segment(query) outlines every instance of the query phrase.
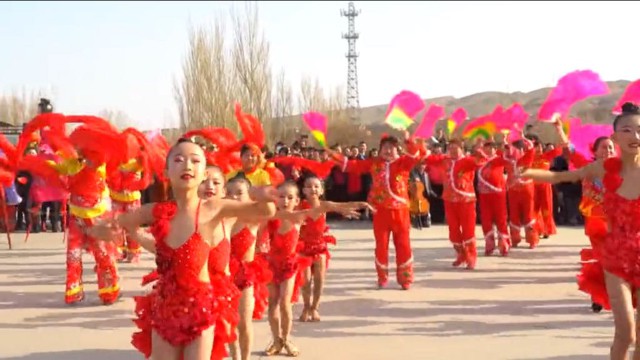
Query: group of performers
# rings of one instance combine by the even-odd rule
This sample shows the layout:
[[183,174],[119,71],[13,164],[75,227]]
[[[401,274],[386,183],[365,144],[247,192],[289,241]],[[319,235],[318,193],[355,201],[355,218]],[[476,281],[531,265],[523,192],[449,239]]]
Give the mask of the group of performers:
[[[0,164],[6,176],[25,170],[68,192],[70,219],[68,228],[66,302],[73,305],[84,298],[81,255],[85,249],[95,256],[100,300],[107,306],[120,297],[116,260],[124,254],[131,262],[137,259],[141,248],[155,254],[157,269],[143,279],[144,284],[154,283],[151,292],[135,298],[137,331],[131,343],[148,358],[158,354],[174,359],[222,359],[228,344],[234,359],[249,359],[252,346],[252,319],[260,319],[266,309],[273,339],[264,353],[298,356],[299,351],[291,340],[292,306],[302,289],[304,306],[299,321],[320,321],[320,301],[330,257],[328,246],[337,242],[327,231],[326,214],[334,211],[350,218],[366,207],[374,213],[375,263],[379,288],[387,286],[389,273],[389,242],[392,235],[396,254],[396,280],[404,291],[411,288],[414,276],[410,234],[409,186],[410,172],[418,163],[441,167],[446,175],[443,195],[450,240],[457,256],[452,266],[477,267],[475,177],[478,173],[478,188],[486,255],[491,255],[497,247],[503,256],[524,239],[533,250],[541,237],[556,233],[549,207],[549,183],[584,180],[585,193],[581,207],[587,219],[586,228],[593,250],[582,252],[586,262],[580,278],[581,289],[592,294],[594,305],[613,309],[617,329],[611,357],[621,360],[633,337],[632,297],[638,286],[638,230],[633,224],[639,210],[637,189],[633,185],[640,167],[640,113],[636,105],[624,104],[623,113],[614,120],[614,136],[594,140],[595,162],[574,155],[572,161],[579,170],[555,174],[549,171],[549,160],[572,148],[557,116],[552,120],[561,141],[554,149],[545,151],[537,138],[523,135],[502,145],[490,138],[468,156],[463,150],[464,138],[453,137],[445,154],[431,154],[423,140],[404,134],[404,150],[399,138],[385,135],[380,141],[379,157],[354,161],[328,149],[332,159],[322,162],[290,157],[275,157],[266,161],[262,152],[265,140],[259,120],[236,107],[236,116],[243,138],[239,140],[229,129],[209,128],[186,132],[173,147],[159,134],[144,134],[131,128],[120,132],[103,119],[90,116],[69,116],[53,113],[41,114],[27,124],[16,146],[0,140],[0,149],[5,155]],[[336,164],[352,174],[370,173],[373,181],[367,202],[334,203],[323,200],[323,180]],[[170,187],[171,197],[140,206],[140,191],[151,186]],[[298,182],[285,181],[275,164],[294,165],[305,170]],[[37,132],[41,142],[56,153],[53,159],[28,151]],[[66,124],[81,123],[67,136]],[[621,155],[616,157],[612,141],[618,145]]]

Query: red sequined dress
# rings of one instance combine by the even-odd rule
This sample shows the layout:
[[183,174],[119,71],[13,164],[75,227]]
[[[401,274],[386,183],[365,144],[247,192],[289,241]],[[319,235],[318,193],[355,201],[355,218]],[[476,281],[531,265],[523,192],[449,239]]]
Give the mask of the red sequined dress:
[[215,246],[210,249],[208,261],[208,269],[215,299],[218,305],[217,320],[215,324],[214,343],[210,360],[222,360],[228,356],[225,345],[236,340],[236,329],[239,321],[238,308],[241,293],[234,284],[231,276],[226,272],[231,253],[231,248],[229,240],[226,237]]
[[231,247],[230,270],[236,287],[241,291],[253,285],[255,304],[253,314],[253,319],[257,320],[261,319],[268,305],[268,291],[267,284],[272,280],[272,274],[269,268],[269,264],[264,256],[257,256],[251,261],[244,260],[246,254],[251,248],[256,246],[256,238],[252,233],[249,228],[246,227],[235,234],[231,236]]
[[603,182],[605,189],[603,207],[609,223],[609,229],[601,248],[600,260],[604,270],[626,281],[634,289],[633,293],[640,288],[640,221],[640,197],[633,199],[627,199],[616,193],[623,181],[620,175],[622,168],[622,161],[618,158],[611,158],[605,161],[605,175]]
[[[591,244],[591,248],[584,248],[580,251],[581,263],[581,269],[577,276],[577,283],[580,290],[590,295],[593,302],[601,305],[606,309],[610,309],[605,283],[603,267],[600,261],[602,245],[606,238],[608,230],[607,218],[604,211],[603,204],[605,191],[602,180],[597,179],[584,179],[582,182],[582,197],[579,208],[585,220],[585,233],[588,237]],[[592,161],[579,154],[574,152],[570,158],[571,164],[576,168],[581,168],[590,164]]]
[[138,318],[133,321],[140,330],[132,335],[132,345],[149,359],[152,349],[151,339],[153,331],[173,346],[183,347],[199,337],[201,332],[215,324],[220,310],[211,283],[200,281],[199,277],[202,269],[207,263],[210,247],[200,236],[196,222],[196,231],[180,246],[174,249],[165,242],[170,229],[170,223],[177,211],[175,202],[164,202],[155,204],[153,211],[154,222],[151,227],[151,232],[156,240],[156,262],[159,278],[152,291],[146,295],[134,298],[136,305],[135,312]]
[[[315,219],[311,217],[307,217],[301,227],[300,232],[300,240],[302,249],[300,251],[300,255],[308,258],[313,262],[320,259],[321,255],[325,255],[326,264],[328,268],[330,253],[328,249],[328,244],[336,245],[336,241],[335,237],[328,233],[329,229],[326,223],[326,214],[323,214]],[[311,209],[310,205],[306,202],[301,203],[301,209]]]
[[[303,270],[311,264],[308,258],[300,257],[298,254],[302,245],[299,241],[299,231],[293,226],[289,231],[283,234],[278,231],[273,232],[270,244],[270,250],[268,256],[269,265],[273,275],[272,283],[279,284],[295,276],[295,282],[292,300],[294,303],[298,300],[300,288],[304,285],[304,277]],[[281,220],[271,220],[269,226],[273,228],[280,228]]]

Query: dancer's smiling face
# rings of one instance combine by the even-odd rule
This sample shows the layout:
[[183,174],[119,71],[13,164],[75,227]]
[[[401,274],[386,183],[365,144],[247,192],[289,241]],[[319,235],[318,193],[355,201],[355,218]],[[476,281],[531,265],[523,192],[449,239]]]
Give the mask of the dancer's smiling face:
[[611,137],[619,147],[621,152],[628,155],[640,155],[640,115],[636,114],[629,114],[621,117],[615,124],[614,133]]
[[196,189],[206,179],[206,163],[204,151],[199,145],[189,141],[181,141],[172,148],[168,155],[166,172],[173,189]]

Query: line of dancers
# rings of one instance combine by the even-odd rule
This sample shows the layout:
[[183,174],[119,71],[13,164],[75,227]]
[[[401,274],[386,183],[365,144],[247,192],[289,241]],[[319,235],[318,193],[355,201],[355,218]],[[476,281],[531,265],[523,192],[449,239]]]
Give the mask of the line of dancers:
[[[463,154],[461,137],[451,140],[447,155],[430,154],[423,141],[405,134],[403,155],[401,140],[391,135],[381,138],[379,157],[365,160],[348,160],[336,153],[325,163],[295,158],[273,158],[266,162],[260,149],[265,145],[260,121],[236,108],[236,116],[244,137],[238,140],[226,129],[203,129],[186,134],[172,147],[159,135],[147,136],[132,128],[119,132],[104,120],[90,116],[40,115],[29,123],[15,148],[3,140],[0,146],[6,157],[2,165],[9,171],[28,170],[69,191],[70,216],[65,301],[71,305],[83,299],[81,253],[89,249],[96,259],[99,295],[106,306],[119,298],[118,274],[114,259],[119,255],[116,247],[130,244],[134,254],[139,247],[155,254],[157,269],[142,280],[154,284],[150,293],[136,298],[137,331],[131,343],[148,358],[222,359],[228,344],[234,358],[248,359],[252,348],[251,320],[260,318],[266,310],[273,338],[265,354],[298,356],[300,352],[291,340],[292,305],[302,290],[304,305],[300,321],[320,321],[320,300],[330,257],[327,246],[336,241],[327,231],[325,213],[334,212],[353,217],[364,207],[374,212],[375,262],[379,288],[388,285],[390,235],[396,250],[396,281],[406,291],[414,280],[413,259],[409,236],[410,223],[408,192],[409,172],[421,161],[445,169],[444,199],[450,238],[457,256],[452,265],[476,268],[474,173],[478,170],[482,227],[488,256],[498,247],[503,256],[522,241],[522,229],[530,249],[538,246],[540,233],[552,234],[555,228],[543,218],[544,225],[536,225],[536,207],[544,218],[543,203],[533,201],[536,184],[584,180],[585,192],[581,209],[587,218],[586,231],[592,243],[592,252],[582,251],[586,261],[579,280],[582,289],[592,294],[594,304],[613,309],[617,333],[611,350],[613,359],[624,359],[623,353],[634,340],[632,295],[637,291],[640,245],[634,220],[639,210],[637,187],[633,186],[640,173],[640,112],[636,105],[625,104],[622,114],[615,119],[613,137],[594,140],[595,162],[572,155],[572,161],[580,170],[557,173],[548,172],[549,159],[571,147],[558,117],[552,121],[561,140],[556,150],[544,153],[538,139],[525,136],[501,147],[489,140],[471,155]],[[350,173],[372,173],[373,183],[368,202],[333,203],[322,200],[322,180],[337,163]],[[169,182],[173,199],[140,206],[138,192],[155,180]],[[30,134],[37,130],[59,156],[55,162],[25,152]],[[308,172],[299,183],[286,182],[273,164],[295,164]],[[69,136],[65,135],[65,123],[82,123]],[[208,140],[216,150],[193,141],[194,134]],[[616,157],[612,141],[617,144],[621,155]],[[121,204],[113,208],[113,199]]]

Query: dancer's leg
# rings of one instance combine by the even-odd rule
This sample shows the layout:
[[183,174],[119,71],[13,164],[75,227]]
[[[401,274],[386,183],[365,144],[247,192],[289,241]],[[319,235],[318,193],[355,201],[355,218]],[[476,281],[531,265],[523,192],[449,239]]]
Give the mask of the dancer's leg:
[[628,360],[627,356],[629,348],[636,340],[635,336],[634,311],[630,286],[622,279],[605,271],[605,280],[607,291],[612,309],[615,329],[614,338],[610,351],[610,360]]

